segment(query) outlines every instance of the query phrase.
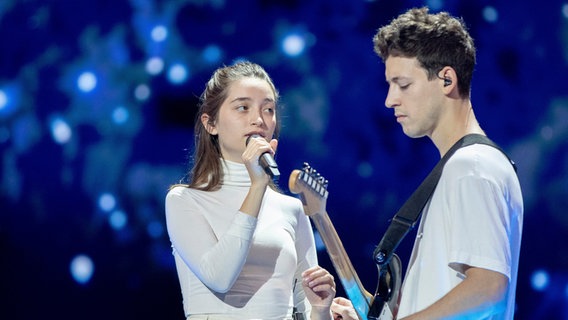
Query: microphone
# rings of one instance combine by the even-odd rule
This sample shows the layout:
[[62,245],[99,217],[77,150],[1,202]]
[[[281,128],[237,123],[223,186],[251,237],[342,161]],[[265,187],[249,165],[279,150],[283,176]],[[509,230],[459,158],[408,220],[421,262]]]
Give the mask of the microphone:
[[[278,167],[275,161],[273,156],[268,152],[266,152],[261,155],[259,159],[259,163],[261,166],[270,177],[274,180],[278,180],[280,173],[278,169]],[[248,137],[245,144],[247,146],[249,142],[252,137],[256,138],[261,136],[255,134]]]

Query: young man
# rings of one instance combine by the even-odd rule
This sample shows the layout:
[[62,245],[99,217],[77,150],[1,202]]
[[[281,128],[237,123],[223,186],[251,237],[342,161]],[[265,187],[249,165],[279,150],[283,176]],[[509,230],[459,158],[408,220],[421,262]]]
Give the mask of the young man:
[[[499,150],[485,144],[473,144],[457,150],[445,165],[436,189],[423,211],[414,246],[403,284],[397,319],[513,319],[523,216],[522,194],[517,176],[508,158]],[[475,49],[473,41],[462,21],[446,13],[430,14],[427,8],[409,10],[378,30],[373,40],[375,50],[385,63],[385,75],[389,88],[385,103],[393,112],[404,133],[411,138],[429,137],[442,157],[460,139],[469,134],[486,135],[476,119],[470,98],[471,79],[475,63]]]

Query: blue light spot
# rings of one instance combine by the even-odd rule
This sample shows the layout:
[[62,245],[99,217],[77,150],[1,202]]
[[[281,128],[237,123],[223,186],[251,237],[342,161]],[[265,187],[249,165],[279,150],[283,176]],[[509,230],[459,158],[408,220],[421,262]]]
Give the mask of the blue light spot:
[[0,112],[6,108],[8,104],[8,98],[5,92],[3,92],[5,91],[0,89]]
[[186,81],[186,80],[188,76],[188,71],[186,67],[184,65],[180,64],[173,64],[169,69],[168,74],[168,78],[171,83],[176,84],[180,84]]
[[130,113],[129,112],[125,107],[121,106],[119,106],[114,109],[112,113],[112,119],[115,124],[120,125],[125,123],[128,121]]
[[358,165],[357,169],[358,175],[364,178],[367,178],[373,175],[373,169],[372,165],[367,162],[362,162]]
[[241,62],[245,62],[248,61],[246,58],[242,57],[238,57],[234,59],[233,59],[232,63],[233,65]]
[[218,62],[221,58],[222,54],[221,50],[218,46],[214,45],[210,45],[205,48],[203,52],[203,56],[204,60],[210,63],[214,63]]
[[533,288],[537,291],[544,291],[548,286],[550,281],[550,277],[548,273],[544,270],[537,270],[532,274],[531,279],[531,284]]
[[156,75],[162,72],[164,67],[164,62],[162,58],[158,57],[153,57],[149,59],[148,59],[146,63],[145,69],[148,74],[155,75]]
[[90,257],[83,255],[76,255],[72,260],[70,264],[70,272],[72,276],[75,281],[81,284],[85,284],[90,281],[93,275],[94,271],[94,264]]
[[428,7],[432,10],[436,10],[436,11],[441,9],[442,7],[443,9],[443,4],[442,0],[428,0],[427,3],[427,7]]
[[285,54],[289,56],[294,57],[302,54],[305,48],[306,44],[305,39],[301,36],[297,34],[292,34],[285,36],[282,42],[282,49]]
[[167,39],[168,35],[168,30],[165,26],[161,25],[158,25],[154,27],[151,32],[151,37],[153,41],[157,42],[161,42]]
[[77,83],[78,89],[84,92],[89,92],[95,89],[95,88],[97,84],[97,78],[94,73],[90,72],[83,72],[78,78]]
[[491,23],[497,22],[498,18],[498,12],[494,7],[488,6],[483,9],[483,16],[485,20]]
[[109,193],[103,193],[99,198],[98,204],[100,209],[105,212],[109,212],[113,210],[116,205],[116,201],[115,196]]
[[113,229],[118,230],[122,229],[127,223],[128,219],[127,215],[122,211],[120,210],[116,210],[118,211],[113,211],[109,217],[109,223]]
[[50,127],[52,136],[55,142],[59,144],[64,144],[70,141],[72,136],[72,132],[71,128],[67,122],[61,118],[56,118],[51,121]]
[[150,97],[151,91],[149,87],[145,84],[140,84],[135,88],[134,95],[136,99],[140,101],[144,101],[146,100]]
[[562,7],[562,13],[564,17],[568,19],[568,4],[564,4]]
[[21,90],[19,85],[15,84],[10,84],[3,86],[0,90],[0,119],[9,117],[11,115],[16,113],[20,105],[19,101],[20,101]]
[[147,231],[151,238],[159,238],[164,233],[164,229],[162,225],[162,224],[157,221],[152,221],[154,222],[150,222],[147,226]]

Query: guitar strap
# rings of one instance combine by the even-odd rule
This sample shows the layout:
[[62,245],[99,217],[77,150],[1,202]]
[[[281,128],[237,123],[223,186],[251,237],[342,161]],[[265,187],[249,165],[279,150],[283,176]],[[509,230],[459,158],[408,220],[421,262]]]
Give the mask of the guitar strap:
[[395,250],[406,235],[415,225],[419,218],[424,207],[431,196],[441,176],[443,167],[450,157],[454,154],[457,149],[473,144],[485,144],[493,147],[501,151],[509,159],[515,170],[517,170],[515,164],[500,147],[484,135],[476,134],[470,134],[463,137],[453,145],[450,149],[441,159],[399,210],[393,218],[391,222],[379,244],[374,251],[373,257],[380,269],[389,263]]

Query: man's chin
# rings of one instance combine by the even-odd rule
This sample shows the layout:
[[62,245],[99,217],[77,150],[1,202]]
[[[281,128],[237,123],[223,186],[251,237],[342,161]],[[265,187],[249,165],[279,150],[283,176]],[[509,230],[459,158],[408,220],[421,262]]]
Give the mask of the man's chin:
[[411,138],[421,138],[425,136],[425,134],[424,133],[420,133],[409,130],[407,130],[403,128],[403,131],[405,135]]

